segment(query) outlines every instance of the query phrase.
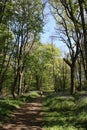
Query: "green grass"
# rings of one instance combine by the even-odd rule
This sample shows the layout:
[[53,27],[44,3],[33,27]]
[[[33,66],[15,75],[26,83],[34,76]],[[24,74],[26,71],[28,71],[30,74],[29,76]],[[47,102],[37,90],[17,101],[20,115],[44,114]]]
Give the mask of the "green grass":
[[68,96],[61,96],[49,95],[50,96],[46,96],[43,101],[43,107],[44,105],[43,110],[45,111],[44,113],[43,126],[44,130],[87,130],[87,97],[80,98],[74,99],[74,97]]
[[22,96],[15,99],[15,100],[11,98],[5,98],[4,100],[0,100],[0,124],[1,124],[7,121],[10,116],[12,115],[13,111],[17,109],[18,108],[20,108],[23,103],[27,102],[31,102],[38,96],[39,96],[37,92],[31,92],[31,93],[24,95],[22,95]]
[[18,100],[8,99],[4,99],[6,100],[0,100],[0,123],[3,123],[8,120],[8,119],[11,115],[13,111],[14,110],[18,108],[19,108],[22,103],[22,101]]

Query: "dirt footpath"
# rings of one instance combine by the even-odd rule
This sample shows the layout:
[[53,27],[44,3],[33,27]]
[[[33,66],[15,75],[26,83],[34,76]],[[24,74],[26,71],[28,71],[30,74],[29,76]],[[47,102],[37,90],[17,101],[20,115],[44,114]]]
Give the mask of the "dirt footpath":
[[41,126],[42,124],[42,108],[41,108],[42,106],[41,101],[41,97],[38,97],[35,101],[31,103],[27,103],[25,104],[14,113],[11,118],[8,122],[9,123],[5,124],[1,127],[0,126],[0,130],[42,130]]

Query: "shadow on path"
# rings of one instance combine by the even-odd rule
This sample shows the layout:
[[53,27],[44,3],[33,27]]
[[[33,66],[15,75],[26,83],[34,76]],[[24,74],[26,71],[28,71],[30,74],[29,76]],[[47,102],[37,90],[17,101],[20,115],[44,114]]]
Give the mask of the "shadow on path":
[[31,103],[27,103],[25,104],[15,112],[14,113],[7,123],[0,127],[0,130],[42,130],[41,125],[42,127],[42,108],[41,110],[42,105],[41,103],[42,97],[38,97],[35,101]]

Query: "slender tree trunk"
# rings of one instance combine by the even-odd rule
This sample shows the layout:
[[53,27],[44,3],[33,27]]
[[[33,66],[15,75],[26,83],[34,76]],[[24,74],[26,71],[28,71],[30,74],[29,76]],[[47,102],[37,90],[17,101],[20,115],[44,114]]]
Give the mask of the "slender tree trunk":
[[18,95],[20,96],[22,93],[22,85],[23,77],[23,73],[22,71],[19,75],[19,79],[18,90]]
[[24,75],[23,86],[22,93],[25,93],[26,91],[26,80]]
[[87,72],[85,60],[85,56],[83,52],[84,52],[84,49],[82,48],[80,48],[81,57],[82,61],[83,69],[84,67],[85,78],[87,81]]
[[[87,82],[87,69],[85,69],[85,76]],[[87,66],[87,65],[86,64],[86,66]]]
[[39,90],[39,86],[40,82],[39,84],[40,80],[39,82],[39,77],[37,73],[37,71],[35,76],[36,78],[36,84],[37,90]]
[[71,67],[71,90],[70,91],[71,95],[75,94],[75,88],[74,77],[75,65],[76,64],[72,64]]
[[[15,99],[15,89],[17,85],[19,73],[19,66],[17,70],[17,71],[14,77],[14,83],[13,81],[11,92],[14,99]],[[14,71],[14,73],[15,73],[15,72]]]
[[85,59],[85,72],[86,82],[87,80],[87,33],[86,29],[87,31],[86,26],[85,15],[84,10],[83,1],[82,0],[78,0],[80,11],[82,24],[83,33],[84,41],[83,40],[84,45]]
[[81,70],[82,72],[81,61],[81,56],[79,60],[78,59],[79,68],[78,66],[79,70],[79,89],[81,92],[82,88],[82,75]]
[[[1,24],[4,13],[6,5],[6,2],[9,0],[3,0],[5,1],[2,0],[2,3],[4,4],[0,4],[0,22]],[[1,1],[0,0],[0,2],[1,2]]]
[[66,81],[65,70],[65,66],[63,66],[62,70],[63,68],[63,86],[62,91],[64,91],[66,87]]
[[81,66],[80,64],[79,76],[79,89],[81,92],[82,88],[82,82],[81,71]]
[[3,82],[2,78],[1,80],[0,78],[0,95],[2,94],[2,90],[3,86],[2,88]]
[[14,79],[14,81],[12,85],[11,94],[12,92],[13,99],[15,99],[15,88],[17,84],[18,76],[16,75]]
[[42,90],[43,83],[43,79],[41,75],[40,80],[40,84],[39,82],[40,86],[39,84],[39,90]]

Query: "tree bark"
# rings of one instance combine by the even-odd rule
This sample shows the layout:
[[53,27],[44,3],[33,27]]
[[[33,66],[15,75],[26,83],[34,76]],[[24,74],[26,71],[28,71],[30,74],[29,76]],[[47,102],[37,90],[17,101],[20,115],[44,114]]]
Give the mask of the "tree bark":
[[81,92],[82,88],[82,69],[81,64],[82,66],[81,56],[78,60],[78,64],[79,66],[78,67],[79,71],[78,69],[79,75],[79,88],[78,88]]
[[18,95],[20,96],[22,93],[22,86],[23,76],[23,72],[24,71],[20,72],[19,76],[19,80],[18,89]]
[[16,73],[14,77],[14,81],[12,85],[11,92],[14,99],[15,99],[15,89],[17,85],[19,73],[19,67],[18,67],[16,72],[13,73]]
[[[8,0],[3,1],[3,0],[2,1],[3,5],[0,5],[0,22],[1,24],[4,13],[6,5],[6,3]],[[1,1],[0,0],[0,2],[1,2]]]
[[15,88],[17,84],[17,78],[18,80],[17,74],[14,79],[14,81],[12,85],[11,94],[12,92],[13,99],[15,99]]
[[39,77],[36,72],[36,85],[38,91],[39,89]]
[[85,19],[85,15],[84,11],[83,2],[82,0],[78,0],[80,11],[82,24],[83,35],[84,41],[83,39],[84,46],[84,50],[83,50],[85,53],[85,76],[87,81],[87,32]]
[[2,88],[3,84],[3,79],[0,78],[0,94],[2,94],[2,90],[3,86]]
[[75,94],[75,89],[74,76],[75,68],[75,64],[72,64],[71,67],[71,90],[70,91],[71,95]]

